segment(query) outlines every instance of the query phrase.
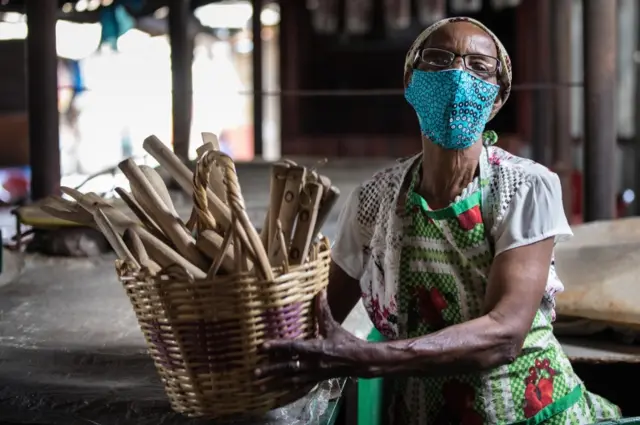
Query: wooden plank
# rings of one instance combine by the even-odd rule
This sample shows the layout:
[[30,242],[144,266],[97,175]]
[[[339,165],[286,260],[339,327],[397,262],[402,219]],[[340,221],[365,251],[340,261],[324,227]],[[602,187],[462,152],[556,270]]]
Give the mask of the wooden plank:
[[595,222],[574,226],[574,238],[568,242],[558,244],[556,251],[556,266],[558,274],[565,287],[565,291],[557,295],[557,311],[560,316],[578,317],[631,327],[640,327],[640,287],[637,283],[637,277],[640,270],[640,218],[634,218]]
[[640,363],[640,346],[622,344],[606,341],[599,341],[592,338],[560,338],[561,345],[571,362],[596,363]]

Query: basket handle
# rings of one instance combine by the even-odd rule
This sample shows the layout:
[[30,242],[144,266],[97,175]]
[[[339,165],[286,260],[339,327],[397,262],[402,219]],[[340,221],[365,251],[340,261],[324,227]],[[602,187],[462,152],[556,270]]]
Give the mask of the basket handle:
[[262,243],[246,212],[244,201],[241,194],[234,163],[229,156],[219,151],[208,151],[200,160],[196,166],[196,171],[194,175],[194,204],[196,211],[196,226],[199,231],[210,229],[215,230],[216,220],[208,209],[207,190],[209,182],[209,175],[213,167],[220,166],[224,179],[228,202],[232,218],[232,227],[227,231],[232,231],[236,237],[242,229],[245,232],[248,240],[237,237],[235,244],[244,244],[244,251],[253,257],[252,261],[264,279],[273,280],[273,273]]

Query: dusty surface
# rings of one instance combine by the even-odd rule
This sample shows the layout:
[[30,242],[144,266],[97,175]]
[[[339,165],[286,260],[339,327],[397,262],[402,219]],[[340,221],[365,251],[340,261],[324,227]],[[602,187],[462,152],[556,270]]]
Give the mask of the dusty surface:
[[23,256],[20,254],[4,248],[3,247],[2,258],[2,267],[0,271],[0,287],[9,283],[13,281],[18,275],[24,267],[24,263]]

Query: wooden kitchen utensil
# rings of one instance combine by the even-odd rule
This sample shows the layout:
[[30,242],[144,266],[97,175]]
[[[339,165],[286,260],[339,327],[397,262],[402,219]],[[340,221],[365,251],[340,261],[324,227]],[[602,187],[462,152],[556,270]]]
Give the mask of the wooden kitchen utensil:
[[338,188],[332,185],[323,195],[320,205],[316,222],[314,233],[315,236],[321,231],[322,227],[325,223],[328,218],[331,211],[335,205],[340,195],[340,192]]
[[139,203],[135,199],[132,195],[127,192],[122,188],[116,186],[115,191],[134,214],[147,229],[151,233],[156,237],[162,240],[166,243],[168,243],[168,241],[157,226],[153,220]]
[[154,220],[158,226],[174,245],[179,253],[185,258],[203,270],[207,268],[208,262],[201,252],[196,248],[195,240],[186,228],[180,218],[173,214],[169,208],[155,191],[140,169],[131,158],[120,163],[119,167],[129,180],[131,186],[136,189],[148,207],[148,213]]
[[97,206],[94,211],[94,219],[98,228],[103,234],[114,250],[116,254],[121,260],[130,262],[134,265],[136,269],[140,269],[140,264],[131,252],[121,237],[110,222],[99,206]]
[[161,199],[173,216],[179,217],[179,215],[175,208],[169,192],[162,178],[155,169],[146,165],[140,165],[139,167],[142,172],[147,179],[149,183],[156,193],[160,199]]
[[269,254],[272,250],[270,246],[276,235],[276,224],[279,217],[282,201],[284,194],[288,169],[289,169],[291,164],[281,163],[279,164],[274,164],[272,167],[270,179],[270,198],[268,210],[266,215],[267,219],[264,221],[268,224],[261,230],[263,234],[261,238],[266,249]]
[[286,175],[286,180],[282,202],[279,211],[278,218],[282,224],[282,229],[285,239],[288,243],[291,239],[300,200],[300,193],[305,182],[306,170],[304,167],[297,166],[288,168]]
[[[176,181],[187,194],[193,195],[193,174],[172,151],[155,136],[150,136],[143,142],[143,147]],[[209,208],[217,222],[224,227],[228,227],[231,223],[231,213],[228,206],[209,189],[207,189],[207,200]],[[240,230],[239,236],[244,242],[248,244],[248,239],[244,230]]]
[[[169,245],[149,232],[145,227],[134,221],[118,210],[105,204],[102,212],[107,216],[117,232],[123,232],[128,227],[133,226],[138,233],[146,249],[154,260],[163,267],[168,267],[173,265],[177,265],[183,268],[195,278],[202,278],[206,277],[206,272],[202,269],[192,263],[175,250]],[[62,191],[75,199],[81,207],[92,214],[95,209],[96,203],[91,201],[95,198],[89,194],[83,194],[76,190],[70,188],[62,187]],[[53,209],[47,209],[46,211],[55,216],[63,219],[67,219],[71,218],[64,212]],[[90,225],[96,226],[93,220]]]
[[300,195],[300,202],[293,239],[289,251],[289,265],[296,265],[301,264],[307,257],[312,241],[315,236],[315,230],[318,211],[323,193],[323,188],[321,184],[310,182],[305,185]]
[[125,229],[122,239],[132,254],[140,265],[147,268],[150,274],[156,275],[161,271],[161,267],[154,261],[150,258],[139,235],[133,227],[130,227]]

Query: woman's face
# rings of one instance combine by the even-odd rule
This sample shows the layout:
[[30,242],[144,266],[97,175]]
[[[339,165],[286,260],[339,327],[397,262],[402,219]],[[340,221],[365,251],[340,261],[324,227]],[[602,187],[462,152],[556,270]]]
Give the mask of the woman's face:
[[[438,29],[428,37],[421,49],[430,48],[440,49],[456,54],[457,56],[450,68],[465,69],[461,55],[477,54],[493,58],[497,58],[498,54],[496,46],[493,40],[484,30],[469,22],[454,22],[445,25]],[[431,67],[418,59],[415,65],[416,68],[426,71],[436,71]],[[494,84],[498,84],[498,77],[496,73],[482,77],[486,81]],[[501,96],[497,96],[495,103],[494,108],[501,106],[502,101]],[[411,80],[410,71],[405,77],[405,88]]]

